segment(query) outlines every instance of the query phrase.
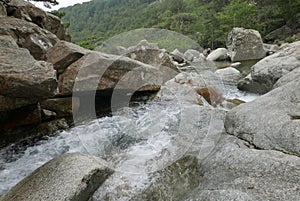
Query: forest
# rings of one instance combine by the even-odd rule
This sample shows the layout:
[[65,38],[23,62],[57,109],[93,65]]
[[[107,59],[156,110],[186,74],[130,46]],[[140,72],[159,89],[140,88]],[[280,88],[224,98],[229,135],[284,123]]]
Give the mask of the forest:
[[107,39],[118,34],[131,30],[139,28],[160,28],[175,31],[183,34],[198,42],[201,46],[213,48],[224,46],[227,38],[228,32],[234,27],[240,27],[256,29],[264,36],[274,30],[284,25],[286,25],[296,32],[300,26],[300,0],[93,0],[93,1],[75,5],[70,7],[60,9],[59,12],[65,14],[62,18],[63,22],[69,25],[68,29],[72,37],[73,42],[90,49],[93,49]]

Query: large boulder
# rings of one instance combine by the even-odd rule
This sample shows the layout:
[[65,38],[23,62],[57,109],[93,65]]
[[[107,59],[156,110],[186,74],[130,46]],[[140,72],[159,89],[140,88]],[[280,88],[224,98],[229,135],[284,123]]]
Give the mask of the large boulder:
[[32,57],[27,49],[19,48],[1,48],[0,59],[0,94],[5,96],[12,97],[16,98],[41,99],[47,98],[55,95],[57,91],[57,83],[56,72],[53,68],[52,64],[41,61],[37,61]]
[[287,153],[291,153],[296,155],[300,155],[300,135],[299,137],[300,129],[299,123],[300,115],[300,109],[299,105],[300,99],[300,81],[299,78],[281,87],[275,89],[251,102],[243,104],[235,108],[228,112],[225,121],[225,127],[227,132],[240,138],[244,139],[252,144],[256,147],[263,149],[269,149],[280,150]]
[[211,72],[202,72],[202,74],[190,73],[183,72],[179,74],[174,78],[166,82],[161,88],[161,89],[157,95],[157,98],[168,101],[177,99],[180,101],[196,104],[202,105],[204,99],[210,104],[214,106],[218,105],[223,101],[222,92],[222,83],[220,79],[215,75]]
[[239,28],[235,28],[229,33],[227,43],[227,48],[231,57],[232,62],[238,61],[253,60],[264,58],[266,55],[263,45],[263,42],[261,36],[258,31],[250,29]]
[[155,66],[165,66],[170,68],[176,71],[178,71],[177,67],[176,66],[172,61],[169,54],[167,54],[165,50],[159,49],[157,45],[152,43],[150,43],[146,40],[142,40],[135,46],[130,47],[125,51],[124,55],[132,59],[143,62],[143,63],[148,64]]
[[167,67],[159,66],[151,66],[129,58],[122,56],[111,55],[98,52],[90,52],[69,66],[59,77],[59,94],[68,95],[72,94],[74,84],[76,79],[77,86],[74,92],[79,92],[99,90],[113,90],[116,88],[120,90],[147,91],[158,91],[162,84],[176,75],[178,72]]
[[217,49],[212,51],[206,58],[206,60],[211,61],[218,61],[227,60],[229,58],[227,49],[223,48],[217,48]]
[[19,19],[11,17],[0,17],[0,35],[9,35],[13,37],[16,42],[20,47],[28,49],[33,57],[37,60],[44,60],[46,52],[59,40],[55,35],[48,31],[32,23]]
[[18,201],[22,200],[27,201],[37,201],[41,200],[46,201],[58,200],[79,201],[88,201],[94,192],[114,171],[108,168],[106,162],[99,158],[92,156],[85,155],[77,153],[68,153],[70,154],[65,154],[53,159],[34,171],[11,189],[2,199],[4,201]]
[[66,68],[74,62],[81,58],[82,56],[88,52],[89,51],[85,49],[72,43],[71,43],[64,41],[59,41],[51,48],[49,50],[46,55],[47,60],[46,61],[51,63],[54,65],[54,69],[57,70],[58,74],[59,74],[63,73]]
[[[248,82],[240,83],[240,85],[247,89],[248,88],[252,88],[258,90],[262,93],[266,93],[272,89],[274,84],[283,76],[287,74],[296,68],[300,67],[300,41],[293,43],[288,45],[279,51],[274,54],[267,57],[256,63],[251,69],[251,78],[253,82]],[[250,87],[255,83],[256,87]]]
[[298,187],[300,172],[299,168],[300,162],[299,157],[272,150],[261,150],[255,149],[248,143],[233,136],[223,135],[217,146],[212,154],[204,160],[199,162],[203,176],[200,185],[183,200],[190,201],[227,201],[231,200],[246,201],[283,200],[298,200],[300,196],[299,185]]
[[270,43],[274,43],[272,42],[283,40],[293,35],[293,30],[286,25],[283,26],[271,32],[264,37],[264,41]]
[[35,24],[42,28],[47,30],[56,35],[59,39],[67,41],[71,41],[71,36],[67,33],[65,28],[58,17],[53,15],[50,13],[46,12],[39,8],[34,6],[34,5],[29,2],[22,0],[11,0],[9,5],[15,6],[16,9],[9,15],[11,15],[17,18],[22,19]]
[[222,80],[224,83],[233,85],[237,84],[240,79],[241,79],[242,75],[240,71],[235,68],[231,67],[226,67],[228,68],[219,69],[215,71],[215,74],[219,76]]

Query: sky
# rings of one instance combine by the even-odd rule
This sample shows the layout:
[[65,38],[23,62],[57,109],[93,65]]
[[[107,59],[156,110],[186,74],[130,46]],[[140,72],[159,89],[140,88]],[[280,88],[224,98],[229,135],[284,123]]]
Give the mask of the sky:
[[43,9],[44,10],[49,11],[54,10],[58,10],[60,8],[69,6],[79,3],[90,1],[91,0],[56,0],[60,3],[58,4],[60,5],[54,6],[53,5],[51,9],[48,9],[44,7],[42,2],[37,2],[31,1],[31,3],[32,3],[38,7]]

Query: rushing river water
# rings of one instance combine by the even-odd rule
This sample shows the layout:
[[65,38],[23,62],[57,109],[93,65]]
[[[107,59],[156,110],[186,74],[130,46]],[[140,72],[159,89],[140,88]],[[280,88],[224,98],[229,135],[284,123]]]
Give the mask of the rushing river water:
[[[217,137],[209,134],[214,131],[210,128],[215,128],[218,122],[214,116],[215,110],[223,110],[222,108],[216,109],[207,105],[203,106],[193,105],[177,102],[176,100],[167,102],[159,101],[153,101],[130,108],[123,108],[118,111],[109,117],[103,117],[65,131],[54,137],[49,137],[33,144],[24,146],[12,145],[0,151],[0,195],[2,195],[19,181],[31,172],[43,164],[55,157],[67,152],[79,152],[98,156],[106,160],[111,168],[115,169],[117,173],[106,182],[100,187],[99,191],[95,193],[94,200],[102,200],[106,193],[112,193],[116,187],[126,180],[127,186],[127,193],[114,200],[128,200],[129,196],[145,188],[150,182],[146,173],[157,171],[171,164],[178,159],[185,153],[192,150],[193,143],[201,144],[209,152],[210,148],[205,146],[212,142],[212,146]],[[226,92],[225,97],[230,98],[239,98],[249,102],[258,96],[251,94],[246,94],[239,91],[233,86],[225,86]],[[199,142],[194,142],[196,138]]]

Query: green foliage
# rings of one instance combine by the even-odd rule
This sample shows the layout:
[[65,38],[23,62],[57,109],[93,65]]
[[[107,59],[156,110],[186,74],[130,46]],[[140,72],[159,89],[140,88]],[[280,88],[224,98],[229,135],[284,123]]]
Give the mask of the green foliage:
[[93,1],[75,5],[71,7],[60,9],[59,12],[65,12],[65,16],[62,17],[63,23],[70,23],[69,31],[72,36],[73,42],[92,48],[101,44],[106,40],[121,33],[136,29],[145,28],[159,28],[179,32],[196,41],[204,47],[210,47],[215,48],[219,46],[224,46],[226,41],[228,32],[234,27],[242,27],[255,29],[264,35],[285,24],[294,29],[299,28],[300,18],[300,0],[93,0]]
[[45,7],[47,8],[51,8],[51,6],[54,6],[59,4],[60,3],[56,0],[30,0],[28,1],[42,2],[43,2]]
[[60,19],[65,16],[66,13],[64,12],[55,11],[51,11],[50,13],[60,18]]

